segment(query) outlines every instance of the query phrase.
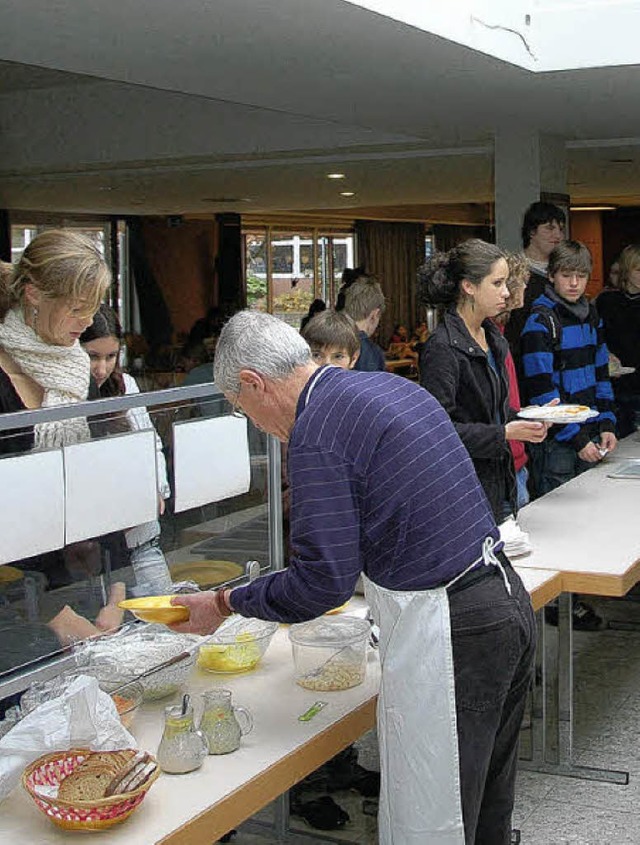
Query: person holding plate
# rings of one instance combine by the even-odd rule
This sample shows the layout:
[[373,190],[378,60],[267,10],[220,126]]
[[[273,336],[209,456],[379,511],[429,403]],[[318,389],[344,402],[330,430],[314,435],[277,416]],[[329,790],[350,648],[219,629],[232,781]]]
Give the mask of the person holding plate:
[[513,455],[509,446],[510,441],[540,442],[546,437],[547,427],[543,422],[520,420],[511,405],[506,359],[510,348],[493,319],[505,310],[511,293],[508,288],[509,268],[504,254],[497,246],[478,239],[469,239],[444,254],[436,256],[420,270],[421,295],[425,304],[446,306],[447,310],[422,350],[420,362],[420,382],[443,406],[470,455],[497,522],[502,522],[518,510],[516,476]]
[[532,477],[537,495],[542,495],[560,486],[593,466],[616,447],[614,403],[613,391],[608,373],[608,352],[603,333],[603,325],[594,305],[584,296],[592,267],[592,259],[587,247],[576,241],[567,241],[555,248],[551,254],[549,264],[549,281],[543,294],[536,299],[522,334],[522,356],[526,390],[531,405],[544,405],[555,399],[563,403],[585,406],[598,413],[581,422],[573,422],[554,427],[548,440],[531,448]]

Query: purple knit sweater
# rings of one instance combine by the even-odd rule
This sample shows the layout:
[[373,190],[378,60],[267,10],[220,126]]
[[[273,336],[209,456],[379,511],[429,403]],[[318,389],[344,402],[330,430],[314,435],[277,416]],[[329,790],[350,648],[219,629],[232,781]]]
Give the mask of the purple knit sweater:
[[423,590],[443,585],[481,557],[482,543],[488,535],[498,542],[498,530],[470,459],[447,414],[427,390],[403,378],[385,373],[363,373],[330,367],[319,370],[306,385],[300,397],[287,452],[291,489],[290,525],[292,554],[288,568],[233,590],[231,601],[234,609],[243,615],[288,622],[311,619],[349,599],[361,571],[380,586],[394,590]]

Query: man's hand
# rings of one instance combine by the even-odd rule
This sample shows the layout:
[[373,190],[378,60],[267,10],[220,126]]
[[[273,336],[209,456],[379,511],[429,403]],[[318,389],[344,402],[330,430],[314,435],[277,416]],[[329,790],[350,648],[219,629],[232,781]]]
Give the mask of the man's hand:
[[598,446],[594,442],[590,442],[578,452],[578,457],[582,460],[589,463],[595,463],[600,461],[603,457],[600,453]]
[[611,452],[616,448],[617,444],[617,438],[613,432],[602,432],[600,435],[600,447],[602,451],[606,450],[607,454]]
[[222,600],[222,593],[218,591],[207,591],[199,593],[174,596],[171,601],[172,605],[180,605],[188,607],[190,611],[190,618],[185,622],[168,625],[174,632],[206,635],[214,633],[221,624],[231,613]]

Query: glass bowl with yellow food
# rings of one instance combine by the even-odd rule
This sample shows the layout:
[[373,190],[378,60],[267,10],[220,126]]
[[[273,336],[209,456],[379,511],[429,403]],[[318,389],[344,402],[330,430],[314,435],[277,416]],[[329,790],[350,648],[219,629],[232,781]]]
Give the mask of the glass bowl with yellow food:
[[198,649],[197,666],[206,671],[216,673],[237,673],[251,670],[257,665],[265,653],[278,627],[279,623],[235,616],[220,630]]

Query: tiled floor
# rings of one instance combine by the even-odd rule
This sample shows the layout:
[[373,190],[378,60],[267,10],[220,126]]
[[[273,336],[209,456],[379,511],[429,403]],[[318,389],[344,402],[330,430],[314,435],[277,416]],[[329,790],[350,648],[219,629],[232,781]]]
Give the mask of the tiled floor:
[[[576,633],[574,666],[575,714],[574,746],[576,762],[630,772],[629,785],[623,786],[521,771],[518,776],[516,800],[513,823],[521,832],[522,845],[640,845],[640,602],[593,600],[593,604],[607,620],[624,620],[638,623],[638,632],[606,630],[595,633]],[[373,845],[377,842],[375,818],[362,814],[362,797],[355,793],[335,793],[334,798],[350,814],[351,820],[343,831],[328,834],[336,841]],[[277,837],[267,832],[259,835],[243,826],[233,840],[236,845],[261,845],[278,842]],[[309,845],[313,838],[291,834],[285,841],[290,845]],[[310,835],[314,832],[304,822],[293,817],[292,824],[305,827]],[[555,633],[549,628],[549,648],[553,650]],[[268,818],[266,810],[260,817]]]

